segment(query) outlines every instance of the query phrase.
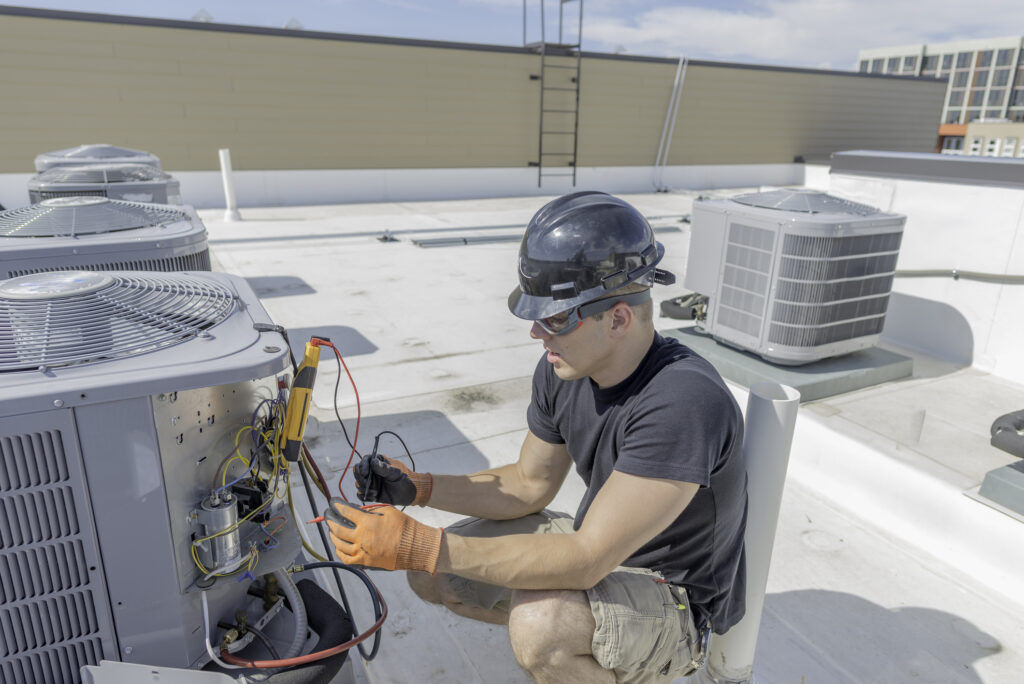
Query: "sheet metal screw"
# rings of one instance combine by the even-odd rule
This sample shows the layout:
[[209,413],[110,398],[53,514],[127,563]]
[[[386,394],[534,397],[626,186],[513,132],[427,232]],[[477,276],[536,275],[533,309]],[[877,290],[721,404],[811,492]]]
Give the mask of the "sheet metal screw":
[[280,349],[280,348],[276,346],[268,345],[263,348],[263,350],[267,353],[275,353],[281,350]]
[[64,405],[64,401],[60,399],[57,399],[53,401],[53,405],[58,408],[63,407]]

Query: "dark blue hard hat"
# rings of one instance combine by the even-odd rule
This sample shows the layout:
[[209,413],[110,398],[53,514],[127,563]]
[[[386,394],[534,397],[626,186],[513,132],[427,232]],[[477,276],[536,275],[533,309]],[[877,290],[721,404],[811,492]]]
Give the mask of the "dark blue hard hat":
[[534,320],[545,318],[599,298],[628,284],[672,284],[675,276],[656,267],[664,255],[664,246],[656,241],[651,226],[638,210],[623,200],[601,192],[586,191],[565,195],[545,205],[531,219],[520,246],[518,266],[519,285],[509,294],[508,303],[511,312],[519,318]]

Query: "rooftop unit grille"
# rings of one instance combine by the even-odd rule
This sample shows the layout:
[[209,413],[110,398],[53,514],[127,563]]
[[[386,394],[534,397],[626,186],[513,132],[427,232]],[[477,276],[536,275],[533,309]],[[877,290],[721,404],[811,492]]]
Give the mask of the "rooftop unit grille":
[[150,273],[65,271],[23,276],[0,283],[0,373],[94,362],[144,353],[194,338],[229,316],[235,307],[235,298],[229,289],[212,281],[185,275],[164,279]]
[[0,237],[60,237],[82,235],[91,235],[144,228],[187,220],[186,213],[168,207],[100,198],[75,196],[47,200],[31,206],[0,212]]

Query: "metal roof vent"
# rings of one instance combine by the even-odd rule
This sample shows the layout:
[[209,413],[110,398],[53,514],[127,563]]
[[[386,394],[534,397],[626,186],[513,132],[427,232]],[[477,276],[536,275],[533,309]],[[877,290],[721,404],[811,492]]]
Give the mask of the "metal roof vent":
[[230,315],[236,303],[230,290],[216,283],[180,274],[163,277],[152,273],[67,271],[36,274],[10,279],[0,283],[0,373],[95,362],[140,354],[195,338]]
[[91,165],[53,167],[34,176],[28,182],[29,198],[33,204],[52,198],[75,196],[94,196],[140,202],[152,202],[164,204],[181,204],[180,185],[178,181],[158,168],[143,164],[89,164]]
[[127,202],[98,197],[75,196],[49,199],[31,206],[0,212],[0,279],[53,270],[146,270],[159,271],[210,270],[206,228],[191,207]]
[[770,361],[785,365],[800,365],[874,346],[882,331],[906,217],[888,213],[813,190],[778,190],[726,199],[696,201],[693,206],[691,239],[685,285],[709,298],[704,328],[720,342],[753,352]]
[[84,165],[98,163],[136,163],[150,165],[160,170],[161,166],[159,158],[148,152],[105,144],[85,144],[79,146],[41,154],[35,158],[35,168],[38,173],[54,167]]

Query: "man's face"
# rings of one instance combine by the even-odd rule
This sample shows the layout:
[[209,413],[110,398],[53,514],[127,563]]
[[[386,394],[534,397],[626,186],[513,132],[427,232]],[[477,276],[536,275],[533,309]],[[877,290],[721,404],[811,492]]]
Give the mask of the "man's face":
[[591,376],[602,368],[610,351],[609,341],[606,328],[610,313],[606,312],[600,321],[590,317],[586,318],[578,328],[566,334],[556,336],[548,333],[537,322],[533,323],[530,333],[531,337],[540,340],[548,352],[547,359],[560,379],[573,380]]

